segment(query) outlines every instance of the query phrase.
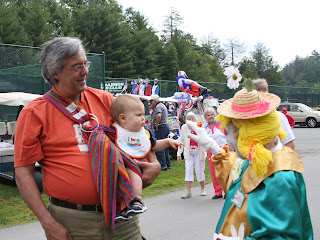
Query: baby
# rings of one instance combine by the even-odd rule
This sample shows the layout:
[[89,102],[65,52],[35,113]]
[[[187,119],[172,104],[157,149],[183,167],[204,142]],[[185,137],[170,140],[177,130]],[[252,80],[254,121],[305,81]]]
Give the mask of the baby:
[[[115,143],[119,148],[132,158],[143,161],[147,161],[146,157],[147,157],[150,151],[160,151],[170,146],[175,149],[184,145],[180,142],[169,138],[158,140],[154,139],[152,132],[144,128],[145,122],[144,113],[145,115],[145,109],[143,104],[139,98],[128,95],[119,95],[112,101],[110,110],[113,121],[113,126],[116,130],[116,138]],[[148,210],[141,198],[142,194],[142,180],[139,175],[130,169],[126,168],[131,184],[132,189],[135,197],[128,208],[123,209],[116,217],[116,222],[131,219],[131,214],[138,214]]]

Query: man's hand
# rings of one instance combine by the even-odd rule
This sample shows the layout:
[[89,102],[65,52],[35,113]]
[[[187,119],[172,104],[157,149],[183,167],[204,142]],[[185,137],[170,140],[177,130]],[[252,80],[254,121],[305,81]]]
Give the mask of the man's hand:
[[142,169],[143,175],[142,173],[143,188],[145,188],[151,185],[152,184],[159,174],[161,169],[161,166],[156,157],[155,153],[153,151],[149,153],[147,159],[148,157],[149,162],[142,162],[135,160],[136,164]]
[[158,131],[159,124],[161,119],[161,113],[158,113],[156,116],[155,126],[155,130]]
[[181,160],[182,162],[182,157],[181,156],[177,156],[177,160],[180,165]]
[[52,221],[42,224],[42,226],[45,231],[46,236],[48,240],[72,240],[72,238],[68,230],[56,221],[53,218]]
[[28,206],[33,212],[40,221],[47,237],[47,239],[52,240],[72,240],[71,236],[67,229],[65,228],[54,219],[43,202],[39,191],[34,178],[34,164],[33,164],[22,167],[15,167],[15,179],[21,195],[24,200]]

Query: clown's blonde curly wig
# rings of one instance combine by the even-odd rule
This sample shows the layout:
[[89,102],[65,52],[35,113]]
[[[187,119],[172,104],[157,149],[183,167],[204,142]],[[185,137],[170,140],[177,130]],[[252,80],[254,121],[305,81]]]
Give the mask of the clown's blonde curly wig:
[[249,159],[253,162],[252,166],[256,176],[260,177],[266,174],[268,165],[272,160],[272,153],[267,149],[264,146],[272,141],[275,137],[279,136],[281,141],[286,138],[286,132],[283,130],[280,117],[275,109],[268,114],[264,116],[256,118],[246,119],[236,119],[223,116],[219,114],[216,119],[217,121],[221,122],[221,127],[224,128],[232,121],[235,126],[239,129],[238,146],[239,151],[244,157]]

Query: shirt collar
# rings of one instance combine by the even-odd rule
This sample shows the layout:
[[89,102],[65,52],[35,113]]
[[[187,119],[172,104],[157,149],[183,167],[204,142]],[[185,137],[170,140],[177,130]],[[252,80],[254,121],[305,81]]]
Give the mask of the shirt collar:
[[274,152],[278,150],[282,149],[283,145],[280,140],[279,137],[276,137],[278,142],[277,141],[277,145],[271,149],[269,150],[272,152]]

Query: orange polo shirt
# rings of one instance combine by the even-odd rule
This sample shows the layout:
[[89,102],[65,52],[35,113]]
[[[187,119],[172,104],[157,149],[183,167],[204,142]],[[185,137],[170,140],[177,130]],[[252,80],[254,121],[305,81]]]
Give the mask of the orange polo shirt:
[[[80,204],[96,204],[100,203],[91,170],[88,148],[82,136],[79,125],[68,118],[51,103],[41,97],[29,103],[21,112],[17,122],[15,138],[15,167],[20,167],[30,165],[38,161],[41,165],[43,173],[43,182],[44,190],[47,195],[70,202]],[[107,126],[111,125],[110,105],[113,99],[112,95],[106,91],[90,88],[88,87],[81,95],[80,106],[97,117],[100,124]]]

